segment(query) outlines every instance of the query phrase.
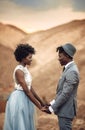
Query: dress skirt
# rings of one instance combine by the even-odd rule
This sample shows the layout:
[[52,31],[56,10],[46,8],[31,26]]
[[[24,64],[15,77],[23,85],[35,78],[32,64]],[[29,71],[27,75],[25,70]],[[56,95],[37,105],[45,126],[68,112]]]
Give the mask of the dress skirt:
[[4,130],[35,130],[35,119],[34,117],[35,113],[34,115],[35,110],[34,109],[34,105],[22,90],[15,90],[14,93],[13,91],[11,95],[10,95],[6,105],[5,117],[4,126]]

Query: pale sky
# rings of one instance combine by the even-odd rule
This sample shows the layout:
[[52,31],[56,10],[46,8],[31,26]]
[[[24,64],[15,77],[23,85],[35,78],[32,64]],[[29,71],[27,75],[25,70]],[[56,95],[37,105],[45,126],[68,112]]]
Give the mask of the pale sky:
[[41,30],[45,30],[49,28],[63,24],[73,20],[80,19],[85,19],[85,0],[0,0],[0,22],[2,22],[6,24],[11,24],[16,26],[29,33],[29,32],[33,32]]

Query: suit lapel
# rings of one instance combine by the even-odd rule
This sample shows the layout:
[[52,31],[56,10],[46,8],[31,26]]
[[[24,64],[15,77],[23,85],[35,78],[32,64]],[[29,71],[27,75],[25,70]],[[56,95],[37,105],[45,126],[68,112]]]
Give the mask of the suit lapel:
[[65,69],[62,74],[59,80],[56,91],[58,92],[58,90],[60,87],[60,83],[62,79],[62,78],[64,75],[69,69],[70,68],[75,65],[74,61],[73,63],[69,64]]
[[72,63],[65,68],[64,72],[65,72],[70,68],[76,64],[74,62]]

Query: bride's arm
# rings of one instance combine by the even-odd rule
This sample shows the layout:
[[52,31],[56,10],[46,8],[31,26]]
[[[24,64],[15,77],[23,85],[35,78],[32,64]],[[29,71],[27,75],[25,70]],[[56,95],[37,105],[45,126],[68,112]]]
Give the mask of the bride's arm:
[[45,106],[45,104],[40,98],[31,85],[31,91],[36,99],[40,102],[41,106]]
[[35,97],[32,91],[28,89],[27,85],[24,78],[24,74],[21,70],[17,70],[15,74],[17,80],[20,85],[22,86],[23,90],[25,93],[36,106],[40,109],[42,109],[42,107],[40,103]]

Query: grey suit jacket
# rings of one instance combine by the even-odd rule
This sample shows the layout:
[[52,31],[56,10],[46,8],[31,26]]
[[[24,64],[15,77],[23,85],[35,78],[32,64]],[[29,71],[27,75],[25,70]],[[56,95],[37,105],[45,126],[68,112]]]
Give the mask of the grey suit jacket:
[[62,74],[61,78],[60,79],[57,87],[56,94],[55,102],[52,106],[53,109],[55,114],[56,114],[61,117],[73,118],[76,114],[77,100],[76,101],[77,95],[77,90],[79,82],[79,72],[77,67],[75,63],[74,62],[69,65],[68,66]]

